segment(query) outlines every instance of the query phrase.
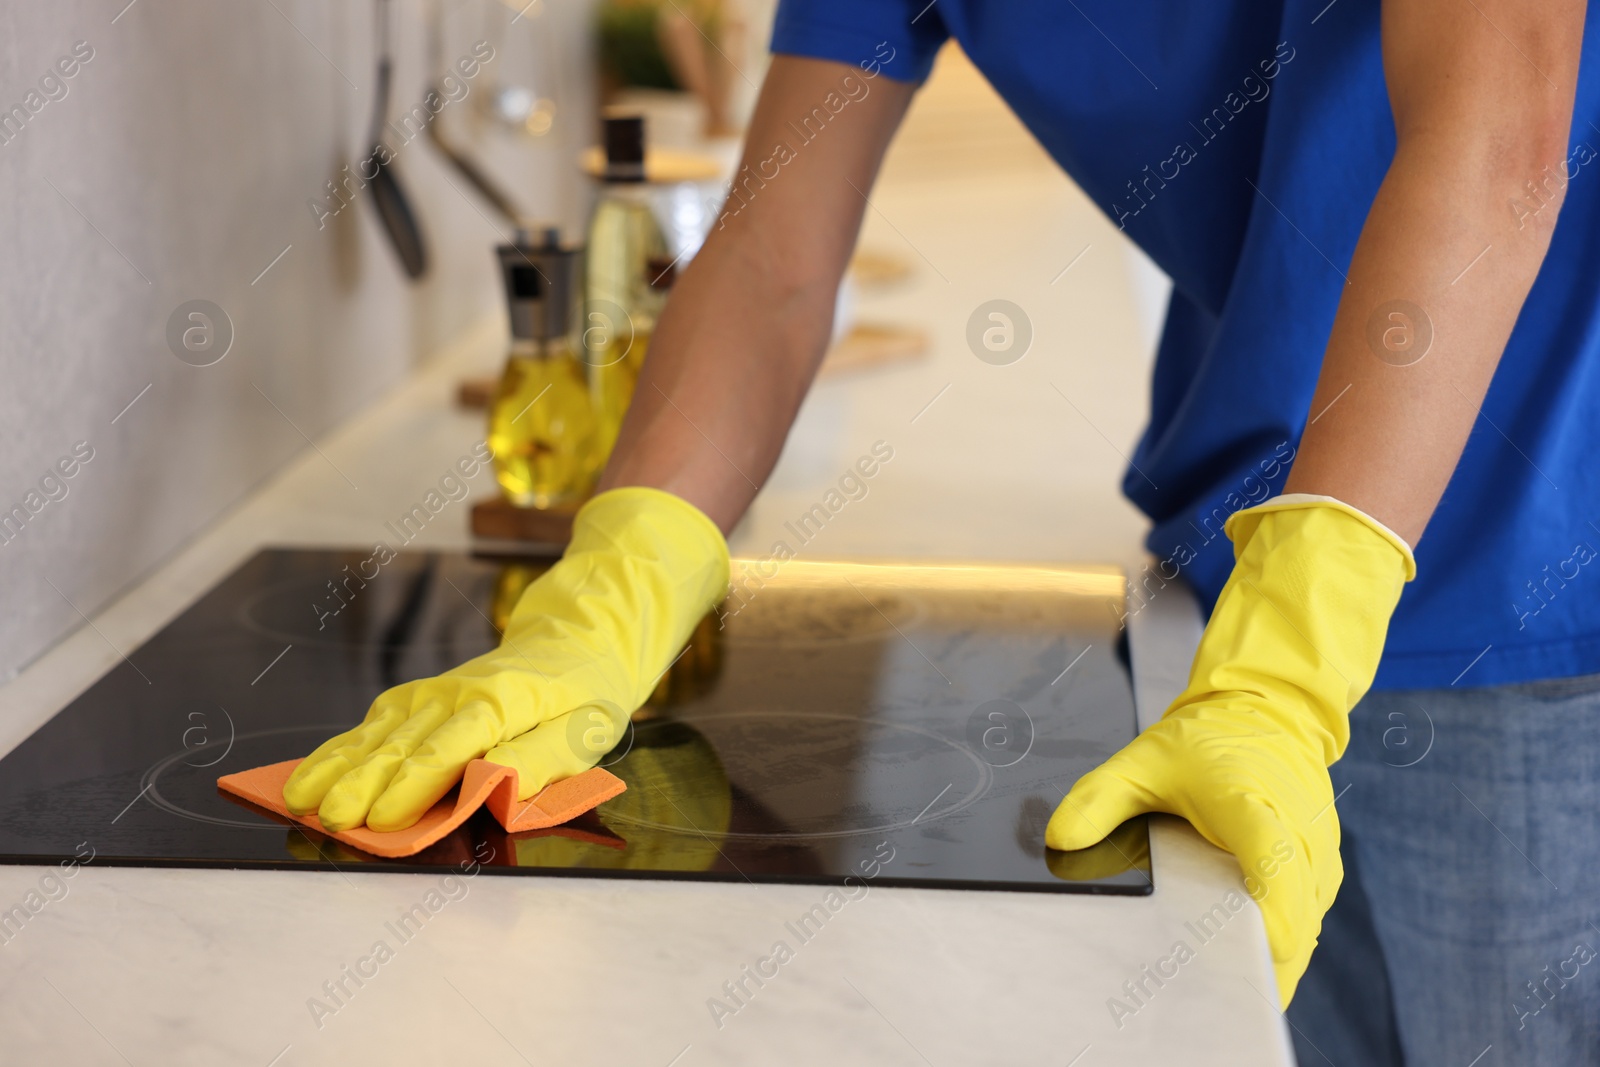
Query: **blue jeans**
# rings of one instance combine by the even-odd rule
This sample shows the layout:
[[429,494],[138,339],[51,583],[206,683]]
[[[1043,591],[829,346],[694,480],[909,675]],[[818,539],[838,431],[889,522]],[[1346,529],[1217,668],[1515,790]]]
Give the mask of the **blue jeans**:
[[1369,694],[1352,714],[1350,748],[1331,772],[1343,834],[1344,884],[1324,923],[1317,949],[1288,1013],[1300,1066],[1377,1067],[1498,1067],[1511,1064],[1600,1065],[1600,674],[1576,678],[1479,689],[1388,691]]

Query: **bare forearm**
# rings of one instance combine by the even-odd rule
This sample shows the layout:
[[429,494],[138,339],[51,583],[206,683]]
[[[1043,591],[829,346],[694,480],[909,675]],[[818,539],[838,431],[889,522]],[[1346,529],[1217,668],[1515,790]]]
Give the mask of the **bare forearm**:
[[[776,462],[793,419],[826,349],[838,281],[846,265],[882,153],[910,98],[911,87],[840,64],[780,57],[775,61],[754,117],[734,198],[677,286],[657,329],[601,489],[638,484],[667,490],[695,504],[726,532],[738,521]],[[809,113],[848,76],[858,95],[814,140],[800,144],[788,124]]]
[[1509,181],[1440,181],[1452,161],[1421,146],[1399,154],[1375,202],[1353,260],[1310,412],[1310,420],[1286,490],[1331,495],[1372,514],[1413,545],[1420,537],[1456,465],[1514,323],[1544,255],[1556,209],[1553,204],[1518,232],[1506,203],[1523,192]]
[[600,488],[642,484],[666,490],[692,502],[727,531],[745,511],[774,464],[827,343],[834,299],[824,277],[809,288],[795,289],[786,284],[765,248],[749,240],[711,240],[681,280],[658,327],[614,454]]
[[[1487,27],[1469,23],[1468,33],[1486,38],[1462,45],[1469,69],[1476,60],[1515,81],[1513,88],[1486,76],[1485,89],[1433,89],[1423,102],[1406,96],[1411,84],[1389,72],[1401,142],[1370,213],[1352,260],[1301,447],[1285,491],[1329,495],[1361,508],[1414,545],[1421,536],[1461,455],[1517,316],[1542,262],[1558,211],[1577,59],[1559,50],[1541,55],[1552,81],[1525,64]],[[1435,86],[1485,71],[1421,70],[1412,77],[1433,77]],[[1548,201],[1542,206],[1528,195],[1531,180]],[[1385,52],[1387,63],[1412,60]],[[1528,211],[1512,210],[1513,202],[1527,202]]]

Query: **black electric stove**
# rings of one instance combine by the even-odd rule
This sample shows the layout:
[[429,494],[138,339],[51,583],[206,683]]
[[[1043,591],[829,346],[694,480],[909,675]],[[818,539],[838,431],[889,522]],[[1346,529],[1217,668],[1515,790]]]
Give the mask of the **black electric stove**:
[[326,737],[357,722],[378,692],[403,681],[442,671],[493,646],[497,620],[549,560],[402,553],[383,564],[369,552],[270,549],[257,554],[0,761],[0,862],[38,864],[92,856],[95,864],[232,868],[435,871],[476,859],[491,873],[835,883],[851,878],[883,885],[1137,894],[1152,889],[1145,821],[1128,822],[1098,847],[1072,854],[1044,849],[1045,822],[1071,783],[1134,736],[1129,676],[1116,651],[1121,576],[1107,572],[995,567],[938,567],[788,562],[771,579],[748,581],[719,617],[708,617],[604,765],[628,782],[627,792],[574,822],[549,830],[509,835],[484,811],[420,855],[396,861],[371,856],[246,804],[215,788],[220,775],[306,754]]

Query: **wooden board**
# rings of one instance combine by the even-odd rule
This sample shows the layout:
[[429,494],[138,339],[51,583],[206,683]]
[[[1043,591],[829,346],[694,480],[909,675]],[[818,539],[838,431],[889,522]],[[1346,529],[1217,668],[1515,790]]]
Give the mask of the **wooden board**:
[[[697,153],[669,148],[650,146],[645,151],[645,177],[650,184],[674,184],[688,182],[714,181],[721,176],[721,166],[715,158]],[[580,157],[580,167],[590,178],[598,178],[603,174],[605,166],[604,152],[596,145],[584,150]]]
[[471,529],[475,537],[496,540],[530,542],[563,547],[570,539],[573,519],[581,503],[548,509],[519,508],[500,496],[475,503],[471,510]]

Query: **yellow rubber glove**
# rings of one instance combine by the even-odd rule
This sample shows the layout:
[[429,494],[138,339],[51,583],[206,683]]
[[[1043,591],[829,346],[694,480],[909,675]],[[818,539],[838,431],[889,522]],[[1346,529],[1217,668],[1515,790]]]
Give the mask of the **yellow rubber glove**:
[[579,510],[565,556],[527,588],[512,614],[499,647],[446,673],[396,686],[375,699],[362,724],[325,742],[297,767],[284,786],[285,804],[298,815],[315,811],[330,832],[365,825],[382,832],[407,828],[458,783],[468,762],[482,756],[518,769],[520,799],[527,799],[550,782],[585,771],[617,742],[631,713],[644,703],[701,618],[726,592],[729,570],[726,542],[713,522],[690,504],[664,491],[626,487],[600,494]]
[[1348,740],[1348,713],[1370,686],[1379,662],[1389,619],[1416,564],[1403,540],[1365,514],[1330,497],[1284,496],[1232,515],[1224,527],[1235,546],[1235,565],[1202,636],[1187,687],[1157,723],[1076,784],[1047,824],[1046,844],[1067,851],[1090,846],[1131,816],[1161,811],[1186,818],[1206,839],[1236,856],[1263,914],[1282,1004],[1289,1004],[1342,879],[1339,827],[1327,767],[1342,755]]

